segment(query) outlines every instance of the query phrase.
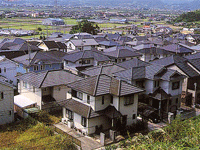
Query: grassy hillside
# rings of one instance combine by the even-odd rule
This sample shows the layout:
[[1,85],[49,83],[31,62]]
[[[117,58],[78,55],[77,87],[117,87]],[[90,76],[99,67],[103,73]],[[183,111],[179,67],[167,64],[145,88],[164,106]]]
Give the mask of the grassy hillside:
[[151,132],[147,135],[144,135],[140,134],[131,138],[131,136],[128,140],[120,142],[118,146],[114,145],[114,146],[107,147],[107,149],[115,149],[118,147],[131,150],[144,150],[148,149],[157,150],[169,150],[167,149],[176,150],[182,150],[195,149],[193,150],[199,149],[200,145],[200,118],[199,116],[188,120],[182,121],[179,119],[174,120],[171,125],[168,126],[162,129]]
[[69,140],[62,136],[57,134],[58,135],[54,134],[54,132],[51,127],[46,126],[42,123],[38,123],[35,119],[29,118],[24,120],[23,120],[18,123],[14,123],[9,125],[3,126],[0,127],[0,149],[49,149],[49,150],[54,149],[62,149],[75,150],[76,148]]

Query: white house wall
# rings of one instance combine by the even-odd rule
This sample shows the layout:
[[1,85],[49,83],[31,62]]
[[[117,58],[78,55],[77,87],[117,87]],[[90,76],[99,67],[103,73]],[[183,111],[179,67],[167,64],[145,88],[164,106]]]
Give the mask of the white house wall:
[[53,89],[53,95],[51,95],[55,98],[53,99],[60,100],[65,100],[67,98],[66,95],[68,92],[69,90],[70,92],[70,88],[69,88],[66,86],[54,86]]
[[[17,85],[17,78],[15,77],[17,74],[17,64],[9,60],[5,59],[6,60],[0,61],[0,67],[1,71],[0,75],[5,76],[8,80],[12,80],[14,85]],[[6,70],[6,72],[4,72],[4,67]]]
[[[174,65],[167,68],[171,69],[176,70],[180,73],[186,76],[187,76],[184,72],[177,67],[177,66]],[[187,89],[188,78],[184,79],[184,82],[182,84],[182,90],[184,91],[188,90]]]
[[20,79],[19,90],[20,95],[22,95],[28,98],[37,103],[37,104],[40,108],[41,110],[42,102],[41,104],[42,98],[42,92],[40,88],[35,88],[35,93],[33,90],[33,86],[32,86],[28,84],[26,89],[24,86],[23,88],[23,81],[21,80]]
[[14,120],[14,93],[13,88],[7,86],[2,84],[0,84],[0,91],[4,93],[4,99],[0,100],[0,125],[13,122]]
[[[137,115],[138,99],[138,94],[134,94],[134,102],[133,104],[124,106],[124,97],[120,97],[120,108],[119,110],[122,115],[127,115],[127,125],[132,125],[130,124],[136,123],[137,119]],[[133,114],[135,114],[135,119],[132,119]]]

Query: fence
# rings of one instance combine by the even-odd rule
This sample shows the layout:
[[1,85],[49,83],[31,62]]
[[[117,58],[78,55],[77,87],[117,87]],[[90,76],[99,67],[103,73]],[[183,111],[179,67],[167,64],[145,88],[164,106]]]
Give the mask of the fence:
[[72,142],[79,146],[80,148],[81,146],[81,141],[74,137],[65,132],[58,128],[54,126],[54,131],[65,136],[67,138]]

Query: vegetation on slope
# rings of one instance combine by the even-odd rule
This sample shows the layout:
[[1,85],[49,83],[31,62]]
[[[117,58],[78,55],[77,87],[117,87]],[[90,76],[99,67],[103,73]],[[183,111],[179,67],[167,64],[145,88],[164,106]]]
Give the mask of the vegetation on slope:
[[[121,141],[118,147],[122,148],[134,150],[143,149],[150,149],[159,150],[163,149],[164,150],[171,149],[175,150],[190,149],[199,149],[200,145],[200,116],[189,119],[190,120],[181,121],[179,118],[175,120],[168,126],[162,129],[157,130],[153,131],[146,135],[138,134],[140,135],[134,136],[132,139],[131,136],[128,140],[124,141]],[[117,147],[116,145],[108,147],[105,149],[116,149]]]
[[181,14],[180,16],[175,19],[175,22],[191,22],[200,21],[200,10],[195,10],[197,11],[193,11]]
[[77,148],[66,138],[58,134],[56,135],[51,127],[47,126],[46,126],[42,123],[40,123],[34,119],[32,118],[28,118],[24,120],[23,120],[18,123],[14,123],[9,125],[3,126],[0,127],[0,148],[3,149],[63,149],[74,150]]

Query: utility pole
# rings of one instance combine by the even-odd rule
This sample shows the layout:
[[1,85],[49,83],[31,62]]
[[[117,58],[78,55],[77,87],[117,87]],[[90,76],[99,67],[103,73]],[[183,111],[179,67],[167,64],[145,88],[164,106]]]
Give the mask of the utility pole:
[[57,0],[55,0],[55,10],[57,13]]

